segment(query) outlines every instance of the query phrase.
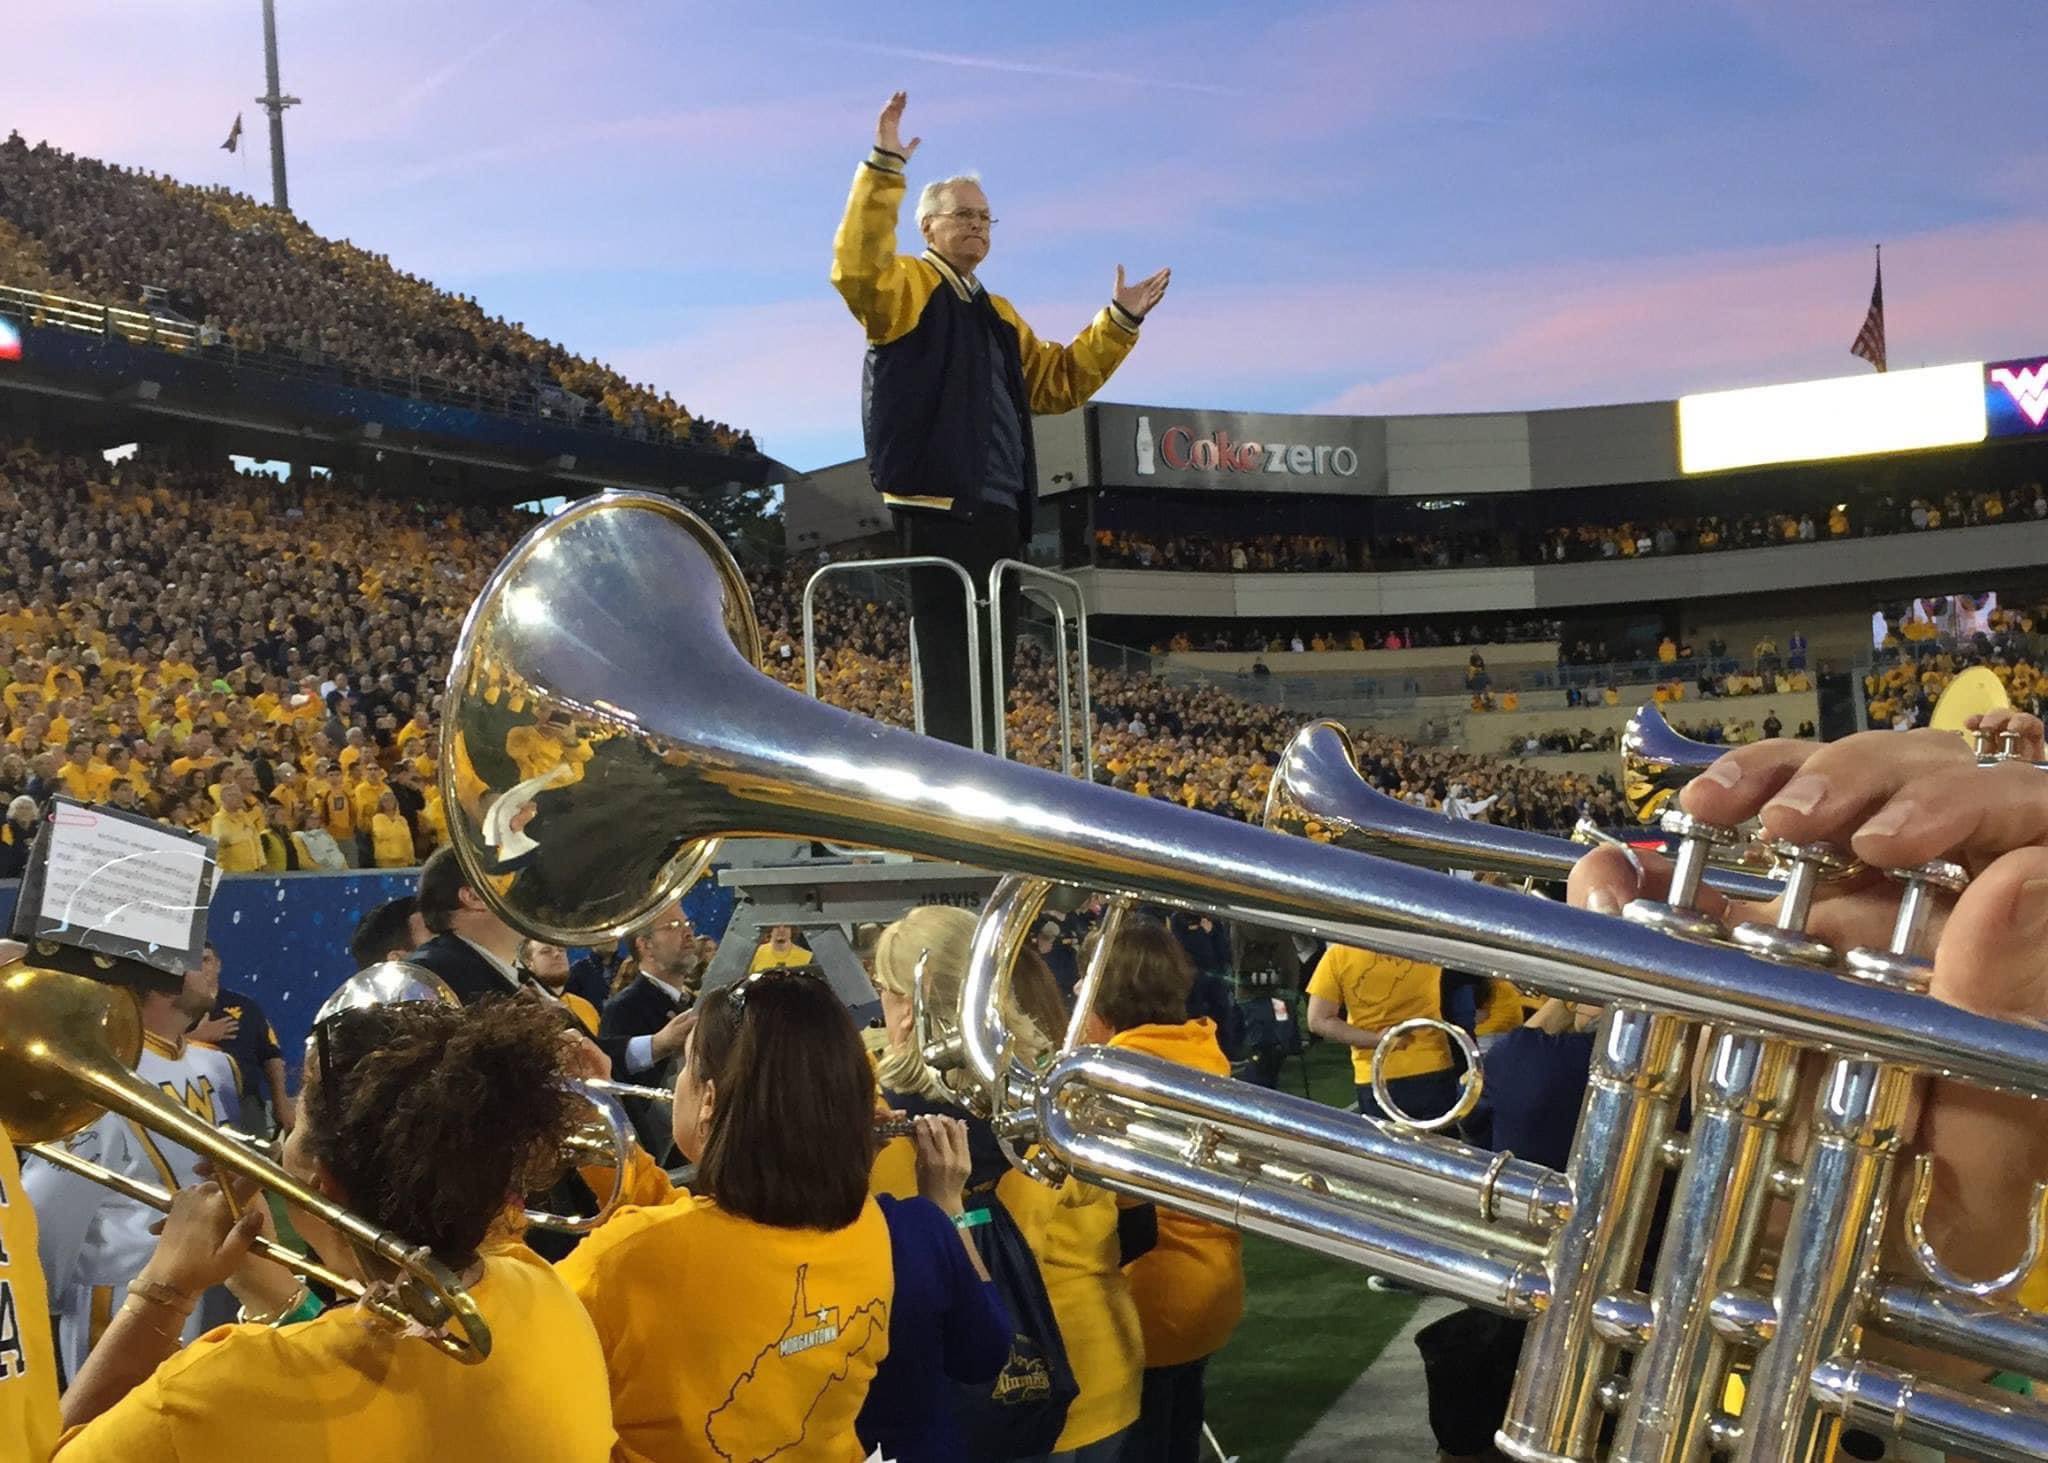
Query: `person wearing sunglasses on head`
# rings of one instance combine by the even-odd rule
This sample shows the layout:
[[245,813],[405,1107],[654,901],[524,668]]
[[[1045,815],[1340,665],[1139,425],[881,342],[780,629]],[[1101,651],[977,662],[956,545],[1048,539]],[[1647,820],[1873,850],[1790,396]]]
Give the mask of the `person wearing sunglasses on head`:
[[[237,1219],[217,1182],[179,1190],[155,1254],[62,1402],[68,1431],[57,1446],[64,1463],[130,1463],[238,1456],[299,1460],[374,1458],[383,1463],[440,1463],[457,1458],[603,1463],[614,1449],[603,1356],[586,1314],[550,1267],[527,1249],[489,1242],[513,1195],[544,1182],[584,1107],[556,1081],[562,1056],[557,1017],[533,1002],[497,1001],[466,1009],[417,1002],[342,1011],[319,1025],[308,1056],[297,1125],[285,1140],[282,1164],[310,1187],[411,1243],[425,1246],[465,1287],[490,1327],[493,1349],[480,1365],[453,1360],[416,1327],[402,1330],[357,1304],[323,1309],[297,1277],[248,1252],[268,1221],[268,1206],[249,1194]],[[366,1285],[388,1281],[327,1223],[294,1208],[293,1226],[329,1268]],[[177,1333],[195,1297],[224,1282],[243,1304],[243,1323],[217,1329],[181,1350]]]
[[780,1463],[856,1463],[865,1457],[854,1424],[877,1365],[887,1352],[895,1285],[888,1225],[867,1190],[875,1146],[875,1080],[851,1016],[825,983],[803,972],[777,971],[756,975],[700,1002],[676,1082],[673,1125],[676,1145],[697,1166],[692,1195],[661,1206],[620,1209],[558,1266],[594,1321],[609,1369],[621,1463],[710,1463],[774,1457]]

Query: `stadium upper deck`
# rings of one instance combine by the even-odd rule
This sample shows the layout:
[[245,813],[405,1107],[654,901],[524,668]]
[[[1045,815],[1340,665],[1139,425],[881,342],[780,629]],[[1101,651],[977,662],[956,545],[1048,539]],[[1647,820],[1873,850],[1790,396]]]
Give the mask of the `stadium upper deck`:
[[[1038,550],[1079,575],[1100,615],[1259,618],[1500,613],[1656,603],[1852,586],[1910,593],[1955,587],[1956,579],[2025,572],[2048,561],[2048,358],[2026,358],[1716,393],[1670,401],[1521,412],[1391,417],[1285,416],[1104,403],[1038,423],[1040,491],[1048,506]],[[860,460],[819,471],[789,491],[790,541],[812,547],[873,533],[883,525]]]

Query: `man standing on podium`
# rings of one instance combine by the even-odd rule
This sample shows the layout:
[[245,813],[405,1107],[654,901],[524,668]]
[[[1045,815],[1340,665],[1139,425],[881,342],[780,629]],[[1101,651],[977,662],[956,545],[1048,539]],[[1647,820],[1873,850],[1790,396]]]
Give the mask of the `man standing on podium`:
[[[899,137],[906,96],[898,91],[880,111],[873,150],[859,167],[834,246],[832,282],[868,335],[863,387],[863,423],[871,480],[894,516],[902,554],[939,556],[962,563],[982,593],[990,570],[1002,558],[1021,558],[1030,538],[1037,477],[1030,416],[1071,412],[1096,394],[1135,343],[1141,322],[1167,289],[1170,270],[1127,284],[1119,265],[1112,300],[1068,346],[1040,341],[1006,299],[990,294],[977,279],[996,222],[977,177],[962,175],[927,183],[919,196],[915,217],[926,248],[916,257],[896,253],[897,221],[907,189],[905,170],[921,139]],[[918,570],[911,574],[913,616],[927,734],[961,745],[972,745],[965,602],[959,581],[946,571]],[[1014,646],[1019,606],[1014,586],[1003,597],[1005,667]],[[993,744],[993,718],[1003,712],[984,691],[984,745]]]

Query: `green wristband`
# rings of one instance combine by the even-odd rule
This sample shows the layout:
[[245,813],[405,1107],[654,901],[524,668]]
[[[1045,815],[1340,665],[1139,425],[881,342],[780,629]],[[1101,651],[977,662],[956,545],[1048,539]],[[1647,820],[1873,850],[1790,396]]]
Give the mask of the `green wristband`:
[[325,1308],[319,1298],[308,1288],[301,1302],[290,1312],[273,1323],[273,1327],[281,1327],[314,1319],[323,1313]]
[[952,1223],[961,1230],[968,1230],[989,1224],[991,1220],[990,1212],[986,1208],[965,1209],[959,1214],[952,1217]]

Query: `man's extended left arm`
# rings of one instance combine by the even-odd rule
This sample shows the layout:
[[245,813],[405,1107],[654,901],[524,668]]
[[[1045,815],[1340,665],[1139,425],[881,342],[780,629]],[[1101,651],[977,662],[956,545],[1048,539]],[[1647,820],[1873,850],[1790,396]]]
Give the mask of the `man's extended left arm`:
[[1018,332],[1023,371],[1031,411],[1041,416],[1073,411],[1093,397],[1135,345],[1142,320],[1164,295],[1171,275],[1167,269],[1129,285],[1119,265],[1112,301],[1073,342],[1063,346],[1039,340],[1007,301],[997,298],[993,303]]

